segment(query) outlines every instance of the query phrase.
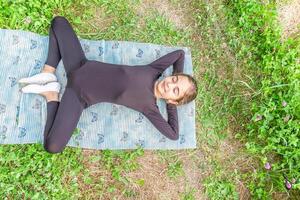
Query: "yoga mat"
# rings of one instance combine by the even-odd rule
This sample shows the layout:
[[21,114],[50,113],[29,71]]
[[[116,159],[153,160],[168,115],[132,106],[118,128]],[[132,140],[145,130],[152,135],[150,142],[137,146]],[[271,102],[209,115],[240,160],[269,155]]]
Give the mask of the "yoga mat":
[[[12,144],[43,143],[43,133],[47,115],[46,99],[38,94],[25,94],[20,91],[21,87],[18,82],[19,79],[31,76],[41,72],[47,57],[49,37],[28,31],[0,29],[0,144]],[[146,149],[175,149],[196,148],[195,123],[195,101],[177,107],[179,124],[179,139],[175,141],[167,138],[157,130],[147,118],[141,113],[125,106],[111,103],[99,103],[89,107],[83,111],[77,126],[67,146],[95,149],[135,149],[139,147]],[[79,38],[87,59],[116,64],[138,65],[148,64],[166,54],[178,49],[185,50],[184,73],[192,74],[192,61],[190,49],[187,47],[173,47],[147,43],[124,41],[89,40]],[[62,61],[60,61],[56,73],[58,80],[62,85],[59,98],[61,98],[66,86],[66,76]],[[163,100],[158,100],[157,103],[163,116],[167,121],[166,104]],[[161,78],[172,74],[173,66],[171,65],[164,72]],[[68,119],[66,119],[61,123],[68,123]]]

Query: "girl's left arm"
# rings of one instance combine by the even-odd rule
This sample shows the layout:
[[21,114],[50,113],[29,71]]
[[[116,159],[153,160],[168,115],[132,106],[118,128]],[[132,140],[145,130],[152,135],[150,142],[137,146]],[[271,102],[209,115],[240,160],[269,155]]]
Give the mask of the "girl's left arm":
[[172,104],[171,106],[167,104],[167,108],[170,106],[170,108],[168,111],[168,121],[165,120],[162,116],[157,105],[156,105],[151,109],[150,109],[143,113],[156,128],[164,135],[168,138],[172,140],[178,140],[179,136],[178,118],[176,106],[175,105],[175,109]]

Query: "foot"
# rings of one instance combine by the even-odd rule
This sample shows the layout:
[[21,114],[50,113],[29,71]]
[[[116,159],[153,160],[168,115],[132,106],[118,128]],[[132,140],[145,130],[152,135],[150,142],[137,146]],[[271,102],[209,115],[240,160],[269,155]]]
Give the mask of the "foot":
[[37,74],[27,78],[23,78],[18,81],[20,83],[37,84],[44,84],[49,82],[53,82],[57,81],[57,77],[52,73],[44,72]]
[[21,89],[22,92],[25,93],[31,93],[40,94],[44,92],[51,92],[51,91],[59,93],[61,87],[59,83],[57,82],[50,82],[45,85],[31,84],[26,86]]

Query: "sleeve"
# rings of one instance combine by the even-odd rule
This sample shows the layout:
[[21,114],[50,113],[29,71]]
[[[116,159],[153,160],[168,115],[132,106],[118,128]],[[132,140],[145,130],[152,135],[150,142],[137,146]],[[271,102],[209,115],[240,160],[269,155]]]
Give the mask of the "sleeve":
[[183,50],[179,49],[181,50],[176,50],[163,56],[149,64],[151,67],[156,69],[161,72],[162,72],[171,65],[173,65],[173,73],[178,72],[183,72],[184,64],[184,60],[185,54],[184,50]]
[[167,105],[167,109],[169,106],[168,113],[168,121],[165,120],[161,114],[157,105],[156,104],[155,108],[143,113],[156,128],[164,135],[168,138],[172,140],[178,140],[179,136],[178,118],[176,106],[168,104]]

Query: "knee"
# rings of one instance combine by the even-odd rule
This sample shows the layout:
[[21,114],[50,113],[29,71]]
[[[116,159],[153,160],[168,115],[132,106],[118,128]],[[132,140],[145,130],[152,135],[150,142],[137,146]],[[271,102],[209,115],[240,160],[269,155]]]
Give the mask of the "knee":
[[63,24],[69,21],[64,17],[62,16],[56,16],[52,19],[51,23],[54,27],[55,26],[59,24]]
[[54,143],[48,142],[46,141],[44,144],[44,149],[49,153],[55,154],[56,153],[61,153],[63,151],[64,147],[60,147],[60,146]]

